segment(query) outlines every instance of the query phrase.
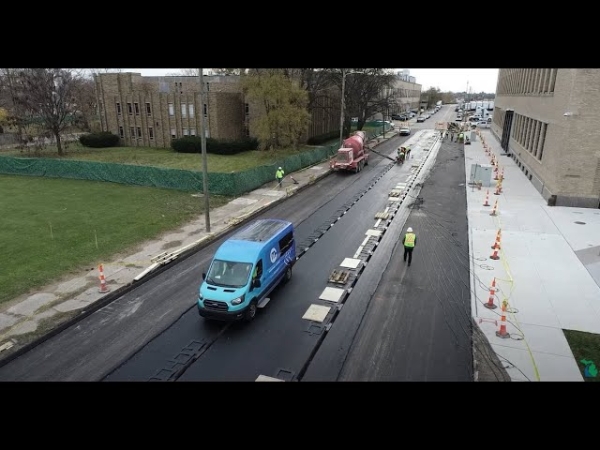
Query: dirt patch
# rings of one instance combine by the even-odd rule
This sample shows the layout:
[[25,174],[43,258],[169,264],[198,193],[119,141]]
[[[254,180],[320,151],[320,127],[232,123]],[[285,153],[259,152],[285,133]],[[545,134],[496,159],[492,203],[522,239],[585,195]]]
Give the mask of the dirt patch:
[[492,348],[487,338],[480,329],[477,323],[473,322],[473,341],[474,365],[476,377],[476,381],[500,381],[509,382],[511,379],[502,363]]
[[168,242],[162,245],[161,249],[166,250],[168,249],[182,246],[183,242],[179,240],[174,241]]

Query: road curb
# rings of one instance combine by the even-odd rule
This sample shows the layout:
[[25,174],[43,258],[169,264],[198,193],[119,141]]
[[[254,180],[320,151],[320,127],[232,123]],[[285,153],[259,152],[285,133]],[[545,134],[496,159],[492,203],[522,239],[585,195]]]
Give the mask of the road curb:
[[[132,281],[94,302],[87,308],[74,317],[62,323],[39,338],[17,349],[0,359],[0,368],[26,353],[75,324],[79,322],[123,295],[129,292],[162,273],[169,268],[186,259],[205,248],[217,239],[230,232],[234,228],[244,224],[248,222],[258,215],[282,203],[290,197],[313,185],[319,180],[324,178],[332,173],[331,169],[327,169],[322,173],[316,175],[314,179],[292,191],[285,196],[257,209],[250,214],[244,217],[241,221],[225,227],[223,230],[209,235],[197,245],[183,252],[173,261],[158,268],[147,275],[141,281]],[[323,162],[302,169],[307,170]]]

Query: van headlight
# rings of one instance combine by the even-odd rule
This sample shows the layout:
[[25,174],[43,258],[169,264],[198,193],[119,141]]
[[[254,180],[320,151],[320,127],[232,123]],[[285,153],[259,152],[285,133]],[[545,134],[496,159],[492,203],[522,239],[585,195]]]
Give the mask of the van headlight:
[[244,300],[244,295],[241,296],[231,301],[232,306],[233,305],[237,305],[241,304]]

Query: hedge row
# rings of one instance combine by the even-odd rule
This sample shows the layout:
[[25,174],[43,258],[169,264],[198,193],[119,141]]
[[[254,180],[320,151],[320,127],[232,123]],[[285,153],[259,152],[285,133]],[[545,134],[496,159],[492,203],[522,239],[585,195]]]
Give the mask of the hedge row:
[[79,140],[82,145],[86,147],[96,148],[100,148],[115,147],[119,144],[119,140],[120,140],[118,136],[109,132],[100,132],[96,133],[90,133],[80,136]]
[[[258,140],[253,138],[248,138],[240,140],[235,140],[229,141],[223,140],[219,140],[212,138],[206,138],[206,149],[207,153],[226,155],[231,155],[258,149]],[[171,145],[174,151],[181,153],[201,153],[201,137],[195,136],[188,136],[172,140]]]

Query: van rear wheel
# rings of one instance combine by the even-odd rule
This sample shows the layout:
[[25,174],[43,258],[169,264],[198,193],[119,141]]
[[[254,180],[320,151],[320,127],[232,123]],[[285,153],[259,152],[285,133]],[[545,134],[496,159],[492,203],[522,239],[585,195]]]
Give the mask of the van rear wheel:
[[248,307],[245,313],[244,318],[245,321],[248,322],[252,321],[255,317],[257,312],[257,301],[253,300]]
[[285,273],[284,278],[284,282],[286,283],[290,281],[292,277],[292,267],[290,266],[288,266]]

